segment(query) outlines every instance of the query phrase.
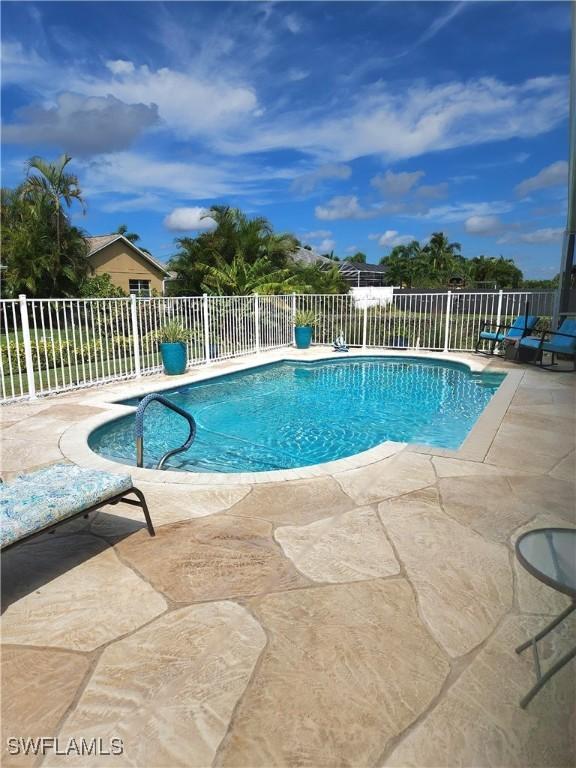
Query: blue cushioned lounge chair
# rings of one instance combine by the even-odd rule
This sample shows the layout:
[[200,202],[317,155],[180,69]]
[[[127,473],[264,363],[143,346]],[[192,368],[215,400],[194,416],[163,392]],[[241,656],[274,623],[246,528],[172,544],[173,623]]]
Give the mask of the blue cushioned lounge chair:
[[[525,336],[534,329],[539,320],[539,316],[526,315],[524,314],[517,317],[512,325],[490,323],[486,322],[482,325],[475,347],[475,352],[479,351],[480,344],[484,341],[489,342],[489,350],[490,354],[494,353],[496,346],[506,340],[516,341]],[[487,330],[491,328],[496,330]]]
[[[0,548],[4,550],[37,534],[53,530],[57,525],[80,515],[87,515],[105,505],[121,502],[141,507],[151,536],[155,533],[144,496],[141,491],[134,487],[130,476],[82,468],[72,464],[57,464],[23,475],[12,481],[0,485]],[[133,494],[137,499],[126,498]]]
[[521,339],[519,343],[521,348],[534,350],[541,366],[543,365],[542,352],[548,352],[552,354],[551,364],[555,365],[555,356],[559,354],[571,356],[573,360],[574,371],[576,368],[576,318],[566,318],[556,331],[545,331],[537,336],[527,336]]

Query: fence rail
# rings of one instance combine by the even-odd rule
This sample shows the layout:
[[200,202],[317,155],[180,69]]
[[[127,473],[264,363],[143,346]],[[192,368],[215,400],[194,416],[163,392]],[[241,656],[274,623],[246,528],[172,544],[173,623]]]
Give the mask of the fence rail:
[[555,297],[554,291],[489,293],[401,293],[380,297],[359,297],[351,295],[217,296],[165,298],[78,299],[20,299],[0,301],[0,403],[154,373],[163,370],[156,335],[168,320],[178,320],[190,333],[188,344],[189,365],[195,365],[288,346],[293,343],[293,318],[297,310],[311,310],[317,317],[314,343],[329,344],[342,332],[349,345],[367,348],[416,349],[455,351],[473,350],[482,322],[510,322],[530,305],[530,313],[541,317],[541,323],[551,323]]

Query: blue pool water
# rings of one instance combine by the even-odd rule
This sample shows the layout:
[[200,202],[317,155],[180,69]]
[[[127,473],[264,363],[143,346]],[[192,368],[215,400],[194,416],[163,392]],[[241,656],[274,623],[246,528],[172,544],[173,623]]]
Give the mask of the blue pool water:
[[[188,451],[170,458],[165,468],[196,472],[252,472],[301,467],[351,456],[388,440],[423,444],[454,449],[460,445],[505,376],[501,374],[471,373],[466,366],[421,359],[361,357],[307,363],[284,361],[191,384],[163,394],[193,415],[198,427],[196,440]],[[165,452],[183,443],[189,431],[184,419],[158,403],[152,403],[147,409],[144,422],[145,466],[154,467]],[[89,443],[92,450],[110,459],[127,464],[135,464],[134,415],[130,414],[104,425],[92,433]],[[139,400],[122,401],[135,406]]]

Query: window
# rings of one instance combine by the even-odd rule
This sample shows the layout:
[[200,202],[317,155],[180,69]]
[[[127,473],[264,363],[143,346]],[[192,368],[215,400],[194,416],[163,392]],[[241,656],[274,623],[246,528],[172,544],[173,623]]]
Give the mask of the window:
[[142,297],[148,297],[151,295],[150,286],[150,280],[134,279],[129,279],[129,288],[130,294],[135,294]]

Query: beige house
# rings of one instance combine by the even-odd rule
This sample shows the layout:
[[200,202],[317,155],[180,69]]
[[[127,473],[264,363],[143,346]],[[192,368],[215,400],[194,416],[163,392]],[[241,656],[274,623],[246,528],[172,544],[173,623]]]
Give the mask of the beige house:
[[109,274],[111,279],[114,284],[128,293],[136,293],[142,296],[149,296],[154,291],[163,296],[164,290],[164,282],[169,276],[169,272],[149,254],[143,251],[121,234],[113,234],[86,238],[88,245],[88,257],[95,274]]

